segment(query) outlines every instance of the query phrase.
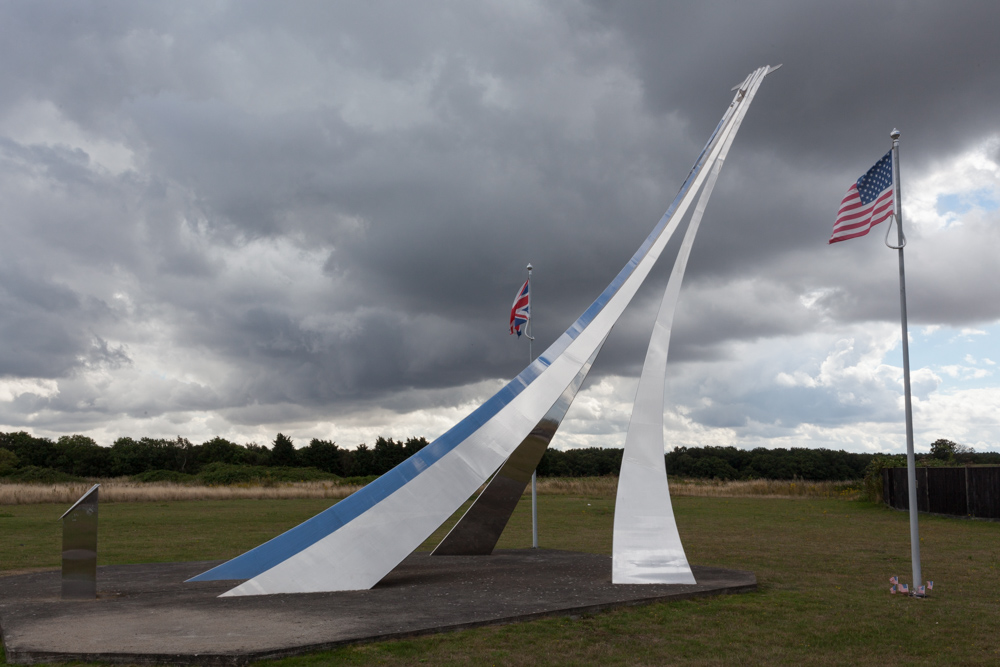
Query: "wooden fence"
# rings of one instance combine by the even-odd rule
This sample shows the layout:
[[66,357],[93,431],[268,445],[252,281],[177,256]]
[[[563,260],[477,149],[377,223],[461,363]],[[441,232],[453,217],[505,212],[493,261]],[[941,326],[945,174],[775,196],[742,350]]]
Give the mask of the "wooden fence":
[[[996,519],[1000,519],[1000,467],[917,467],[916,472],[918,511],[952,515]],[[886,468],[881,471],[883,475],[883,498],[885,503],[897,509],[909,510],[907,468]]]

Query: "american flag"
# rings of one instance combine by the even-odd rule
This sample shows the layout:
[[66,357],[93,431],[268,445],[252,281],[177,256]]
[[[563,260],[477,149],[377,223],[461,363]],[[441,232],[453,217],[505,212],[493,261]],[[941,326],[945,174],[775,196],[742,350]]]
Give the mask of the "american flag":
[[893,183],[892,152],[890,151],[852,185],[841,203],[829,243],[834,243],[866,235],[871,227],[889,218],[893,212]]
[[524,327],[530,318],[530,280],[529,278],[518,292],[511,309],[510,318],[510,334],[516,333],[520,337],[522,333],[522,327]]

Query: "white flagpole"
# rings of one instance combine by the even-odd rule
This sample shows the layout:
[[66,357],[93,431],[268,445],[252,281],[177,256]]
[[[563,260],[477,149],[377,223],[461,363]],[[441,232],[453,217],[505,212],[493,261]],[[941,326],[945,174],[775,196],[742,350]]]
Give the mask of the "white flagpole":
[[915,465],[908,345],[908,336],[903,246],[905,246],[905,237],[902,230],[901,205],[901,190],[899,176],[899,142],[900,132],[894,128],[891,134],[892,143],[894,198],[894,214],[897,226],[897,245],[891,247],[898,250],[900,290],[903,365],[904,373],[904,397],[907,449],[908,492],[913,586],[911,594],[920,597],[918,592],[922,582],[918,520],[918,510]]
[[[537,496],[536,477],[537,469],[532,472],[531,486],[532,518],[532,548],[538,549],[538,530],[537,507]],[[533,362],[532,348],[532,342],[534,339],[531,335],[531,330],[532,308],[530,303],[531,297],[531,273],[533,268],[530,262],[527,266],[529,290],[529,297],[528,320],[525,326],[526,334],[529,346],[529,365]]]

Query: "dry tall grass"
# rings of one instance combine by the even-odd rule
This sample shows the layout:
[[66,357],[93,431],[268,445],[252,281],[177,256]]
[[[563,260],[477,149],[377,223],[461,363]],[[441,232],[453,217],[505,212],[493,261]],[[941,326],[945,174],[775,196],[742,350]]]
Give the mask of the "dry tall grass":
[[[828,482],[764,480],[730,481],[670,478],[670,490],[672,496],[727,497],[784,497],[835,498],[853,500],[860,497],[860,484],[856,482]],[[616,495],[618,478],[613,476],[584,478],[543,478],[538,481],[538,493],[565,495],[577,495],[601,497],[612,497]]]
[[[301,482],[264,485],[201,486],[165,482],[142,483],[113,479],[101,481],[100,502],[141,502],[238,499],[344,498],[359,489],[359,485],[337,484],[333,482]],[[733,497],[794,497],[856,499],[860,497],[859,483],[758,480],[730,482],[671,478],[670,487],[672,496]],[[73,503],[92,485],[88,482],[56,484],[0,484],[0,505],[11,505],[45,503]],[[619,478],[612,476],[583,478],[539,478],[538,493],[552,495],[571,495],[614,498]]]
[[[199,486],[166,482],[144,483],[114,480],[100,480],[100,502],[144,502],[198,500],[319,498],[339,499],[345,497],[362,487],[358,485],[339,485],[332,482],[301,482],[267,485]],[[93,484],[87,483],[42,484],[0,484],[0,505],[9,505],[43,503],[73,503]]]

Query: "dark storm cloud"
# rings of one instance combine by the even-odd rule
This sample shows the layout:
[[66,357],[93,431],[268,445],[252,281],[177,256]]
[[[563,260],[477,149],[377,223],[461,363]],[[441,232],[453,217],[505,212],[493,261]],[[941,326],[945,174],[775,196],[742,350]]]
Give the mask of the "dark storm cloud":
[[[691,92],[705,90],[708,73],[728,73],[736,84],[750,63],[785,63],[785,69],[767,82],[768,90],[755,102],[753,115],[767,121],[748,122],[738,141],[755,149],[775,148],[783,155],[821,165],[847,166],[875,140],[883,140],[893,124],[905,130],[911,159],[950,151],[996,129],[993,110],[1000,99],[1000,71],[994,66],[1000,56],[1000,44],[993,38],[997,8],[986,3],[960,2],[945,5],[937,2],[789,2],[781,0],[748,3],[721,0],[695,3],[659,3],[607,4],[600,13],[630,37],[652,108],[677,109],[678,100],[685,99],[685,109],[706,134],[714,122],[716,101]],[[665,66],[668,56],[684,58]]]
[[[650,107],[661,112],[678,109],[691,121],[697,137],[710,131],[722,96],[719,86],[707,87],[706,83],[730,71],[735,83],[751,63],[784,63],[784,68],[766,80],[743,127],[708,213],[722,224],[705,224],[689,272],[694,279],[703,271],[736,275],[766,264],[772,257],[825,240],[833,211],[847,185],[889,148],[888,131],[895,126],[903,131],[904,177],[995,132],[1000,90],[1000,46],[992,35],[998,9],[989,5],[968,2],[945,5],[931,2],[765,3],[708,2],[688,4],[609,5],[603,16],[630,36]],[[664,66],[668,54],[686,54],[683,64]],[[852,248],[852,252],[871,253],[877,250]]]
[[0,138],[0,195],[4,201],[2,257],[0,276],[0,374],[18,377],[59,378],[85,367],[118,366],[130,362],[123,346],[108,344],[101,333],[118,322],[118,316],[107,302],[82,290],[58,270],[67,260],[78,261],[83,257],[97,266],[109,264],[125,240],[106,229],[90,225],[90,218],[121,207],[109,199],[120,193],[88,170],[88,156],[78,149],[33,147],[27,148]]
[[0,330],[4,345],[0,346],[0,365],[9,375],[47,378],[60,377],[80,366],[92,346],[93,340],[86,326],[73,325],[73,320],[89,324],[95,320],[95,304],[90,304],[68,288],[8,270],[0,271],[0,309],[3,313]]
[[[556,338],[607,285],[660,217],[731,97],[728,88],[762,63],[786,65],[765,81],[733,148],[693,252],[670,357],[677,362],[725,359],[734,343],[807,333],[823,322],[847,323],[894,318],[893,268],[879,244],[824,248],[836,205],[847,186],[886,149],[893,124],[903,130],[905,168],[916,173],[996,131],[1000,48],[992,33],[1000,11],[987,4],[770,2],[718,3],[491,5],[376,3],[351,8],[324,3],[106,4],[10,4],[0,10],[0,168],[4,177],[0,287],[0,377],[73,378],[56,398],[19,397],[3,419],[49,410],[46,420],[77,411],[91,418],[216,410],[235,423],[314,419],[362,403],[416,407],[420,400],[399,398],[410,388],[445,391],[519,372],[527,351],[506,333],[506,313],[528,261],[535,265],[537,352]],[[970,256],[959,246],[914,251],[914,260],[953,262],[952,278],[914,268],[914,322],[973,322],[1000,316],[1000,288],[980,278],[993,262],[986,242]],[[595,376],[636,373],[669,267],[659,267],[595,365]],[[788,423],[815,409],[780,394],[752,405],[739,395],[696,416],[717,425],[785,403]],[[102,394],[78,375],[95,367],[133,369],[120,395]],[[961,286],[976,281],[986,293],[976,297]],[[146,375],[168,377],[154,388]]]

